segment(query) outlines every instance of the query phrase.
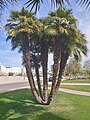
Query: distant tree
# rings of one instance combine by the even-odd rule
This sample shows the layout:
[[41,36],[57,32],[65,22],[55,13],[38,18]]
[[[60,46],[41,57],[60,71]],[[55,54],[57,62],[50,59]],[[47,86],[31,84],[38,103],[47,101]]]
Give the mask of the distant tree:
[[81,64],[80,61],[78,61],[74,59],[70,59],[67,65],[66,64],[65,75],[68,75],[70,79],[72,77],[73,78],[77,78],[78,76],[83,74],[83,69]]
[[88,75],[86,76],[90,76],[90,60],[88,60],[84,62],[83,69],[84,67],[85,73]]

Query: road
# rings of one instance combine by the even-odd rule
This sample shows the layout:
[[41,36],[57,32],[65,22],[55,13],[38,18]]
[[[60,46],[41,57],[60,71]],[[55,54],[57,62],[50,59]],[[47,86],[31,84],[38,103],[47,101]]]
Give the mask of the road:
[[0,93],[8,92],[9,91],[13,91],[19,89],[28,88],[29,86],[28,82],[24,81],[26,82],[20,82],[14,83],[0,84]]

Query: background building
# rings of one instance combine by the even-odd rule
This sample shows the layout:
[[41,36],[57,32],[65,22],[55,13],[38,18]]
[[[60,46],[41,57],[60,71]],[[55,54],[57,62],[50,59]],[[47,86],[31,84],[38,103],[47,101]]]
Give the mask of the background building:
[[17,75],[22,74],[22,71],[25,72],[25,70],[23,71],[21,67],[6,67],[0,64],[0,75]]

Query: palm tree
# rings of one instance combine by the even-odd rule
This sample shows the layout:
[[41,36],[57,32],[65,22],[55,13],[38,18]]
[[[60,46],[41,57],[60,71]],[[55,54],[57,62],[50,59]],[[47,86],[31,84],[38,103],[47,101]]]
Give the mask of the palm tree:
[[[60,85],[61,80],[59,79],[62,78],[62,76],[64,72],[65,66],[66,66],[67,61],[70,55],[73,55],[75,57],[76,60],[81,60],[82,54],[86,56],[87,55],[88,49],[87,49],[87,42],[86,42],[85,36],[82,33],[81,34],[79,30],[77,31],[78,32],[78,34],[76,33],[76,30],[75,33],[76,33],[76,36],[75,35],[73,36],[73,34],[72,34],[72,38],[70,37],[71,35],[70,36],[68,36],[67,40],[69,40],[70,41],[70,44],[69,45],[67,44],[67,45],[64,44],[65,42],[63,42],[63,46],[65,49],[62,48],[62,51],[61,51],[61,63],[60,63],[60,72],[59,72],[59,75],[55,90],[57,92],[58,89]],[[73,41],[72,41],[72,38],[73,38]],[[71,31],[74,32],[74,31]]]
[[[62,76],[64,72],[65,67],[68,59],[71,54],[73,54],[78,60],[78,57],[81,57],[81,51],[85,56],[87,52],[87,50],[86,41],[84,35],[80,33],[80,32],[77,28],[77,19],[74,18],[72,14],[72,11],[70,10],[63,10],[59,9],[55,12],[52,12],[50,15],[50,19],[52,23],[51,25],[53,29],[54,33],[54,50],[53,48],[54,54],[54,61],[53,78],[52,86],[48,102],[50,103],[50,102],[53,98],[53,97],[57,92],[60,86],[60,81],[61,83]],[[78,47],[77,45],[78,43]]]
[[[38,43],[37,40],[36,35],[38,38],[37,34],[37,32],[35,36],[35,33],[33,37],[32,35],[32,40],[30,45],[31,59],[32,57],[31,61],[32,67],[35,68],[36,77],[37,81],[38,90],[41,97],[43,100],[43,96],[42,91],[40,78],[39,69],[41,66],[41,48],[38,40]],[[35,42],[35,40],[36,40],[36,41]],[[33,41],[34,41],[34,42],[33,43]]]
[[[55,89],[57,79],[55,78],[57,78],[60,67],[59,64],[60,63],[62,58],[61,53],[61,49],[62,49],[61,47],[63,46],[62,41],[63,34],[67,35],[68,33],[69,35],[69,27],[73,25],[73,26],[77,24],[76,23],[77,20],[73,17],[72,12],[71,10],[63,10],[59,9],[54,12],[52,12],[50,13],[48,18],[50,22],[49,23],[50,29],[49,31],[52,35],[53,33],[54,43],[54,51],[53,49],[54,53],[54,58],[53,73],[53,78],[52,87],[50,95],[50,97],[48,98],[52,99],[54,94],[56,94]],[[67,42],[65,41],[64,41],[65,43]]]
[[38,27],[39,23],[31,13],[23,8],[22,9],[21,11],[12,11],[11,14],[10,19],[8,19],[8,24],[6,25],[6,29],[8,32],[8,39],[11,39],[11,42],[14,50],[15,47],[21,47],[22,49],[24,63],[25,65],[28,78],[31,89],[34,96],[37,100],[39,103],[44,104],[44,102],[41,98],[35,85],[35,84],[32,73],[31,68],[31,61],[30,48],[30,44],[31,36],[37,31],[39,31]]
[[[33,15],[23,8],[20,12],[16,11],[12,11],[11,13],[11,17],[12,18],[8,19],[8,25],[7,23],[6,28],[8,32],[8,34],[9,34],[7,39],[11,39],[12,47],[12,49],[14,49],[18,47],[23,53],[23,58],[26,69],[27,74],[31,88],[33,94],[39,103],[43,104],[47,104],[48,96],[47,72],[48,58],[48,44],[47,40],[48,38],[48,34],[46,30],[47,26],[43,24],[45,24],[44,20],[42,20],[42,23],[37,21]],[[39,72],[38,59],[40,53],[41,55],[41,61],[40,61],[42,65],[43,77],[43,92],[44,98],[42,95],[40,80],[39,76]],[[34,68],[35,66],[37,80],[38,86],[38,90],[36,89],[34,79],[33,81],[33,76],[31,70],[31,66],[32,66],[31,62],[33,62],[30,60],[33,60]],[[39,47],[39,49],[37,48],[35,47]],[[41,24],[40,25],[40,26],[37,25]],[[38,37],[38,42],[37,40]]]
[[[48,64],[48,54],[51,43],[51,40],[50,35],[48,29],[47,18],[43,19],[40,19],[41,24],[39,30],[40,28],[40,32],[38,34],[36,33],[35,32],[34,37],[36,34],[37,37],[36,37],[36,41],[33,43],[36,43],[39,45],[40,49],[41,61],[42,70],[43,82],[43,98],[46,102],[47,104],[48,96],[48,80],[47,76]],[[37,43],[37,39],[38,37],[38,43]]]
[[47,28],[47,27],[44,20],[41,20],[42,24],[40,31],[42,32],[40,32],[41,36],[40,34],[40,39],[41,53],[41,63],[42,67],[43,79],[43,93],[45,101],[47,102],[48,96],[48,85],[47,76],[48,62],[48,46],[47,39],[48,35],[46,30]]

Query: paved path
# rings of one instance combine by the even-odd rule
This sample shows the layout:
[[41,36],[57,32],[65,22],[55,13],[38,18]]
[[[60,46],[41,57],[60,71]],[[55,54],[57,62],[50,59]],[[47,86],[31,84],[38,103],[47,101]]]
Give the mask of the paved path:
[[76,85],[74,86],[78,85],[76,86],[81,85],[86,85],[90,86],[90,83],[61,83],[61,85]]
[[90,92],[85,92],[74,90],[67,89],[61,88],[58,90],[66,93],[68,93],[75,94],[87,96],[90,96]]
[[[74,86],[78,85],[77,86],[81,85],[85,85],[90,86],[90,83],[61,83],[61,85],[74,85],[72,86],[76,85]],[[49,82],[49,84],[52,84],[52,82]]]

